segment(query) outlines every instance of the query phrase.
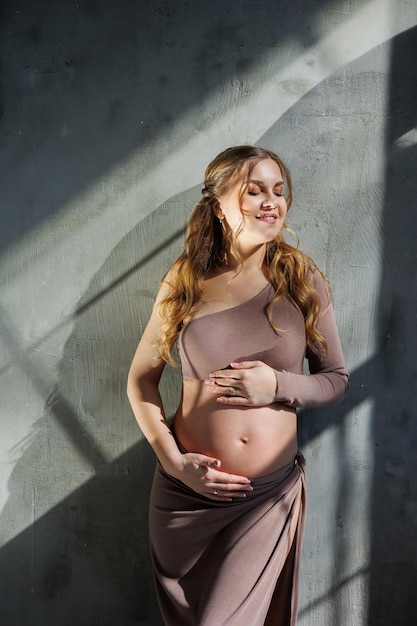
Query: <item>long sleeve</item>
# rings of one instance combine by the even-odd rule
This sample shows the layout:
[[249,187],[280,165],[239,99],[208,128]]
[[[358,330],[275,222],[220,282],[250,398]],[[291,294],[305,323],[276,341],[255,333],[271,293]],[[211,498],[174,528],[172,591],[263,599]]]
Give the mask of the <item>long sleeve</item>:
[[323,279],[319,272],[315,272],[313,276],[314,285],[321,299],[323,313],[318,322],[317,328],[325,337],[327,344],[327,354],[321,357],[307,350],[306,355],[309,366],[310,374],[298,374],[282,370],[275,370],[277,384],[275,401],[296,407],[317,408],[335,404],[341,401],[347,393],[348,385],[348,378],[332,305],[329,302],[329,295]]

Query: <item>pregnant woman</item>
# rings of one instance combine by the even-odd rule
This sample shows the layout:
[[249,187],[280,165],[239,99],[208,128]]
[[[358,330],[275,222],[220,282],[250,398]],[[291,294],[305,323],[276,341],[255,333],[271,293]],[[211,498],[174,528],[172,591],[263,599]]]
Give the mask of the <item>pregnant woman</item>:
[[[237,146],[223,151],[207,167],[202,195],[191,216],[184,251],[162,280],[153,311],[133,359],[128,378],[128,394],[136,420],[157,455],[149,512],[151,549],[157,595],[164,623],[168,626],[227,626],[296,625],[298,581],[305,511],[305,463],[297,445],[297,407],[321,407],[341,401],[347,390],[347,376],[326,278],[309,257],[285,241],[282,232],[292,197],[290,173],[281,158],[271,151],[251,146]],[[172,348],[178,342],[183,379],[181,402],[171,424],[166,420],[158,386],[166,362],[173,364]],[[307,358],[308,374],[303,366]]]

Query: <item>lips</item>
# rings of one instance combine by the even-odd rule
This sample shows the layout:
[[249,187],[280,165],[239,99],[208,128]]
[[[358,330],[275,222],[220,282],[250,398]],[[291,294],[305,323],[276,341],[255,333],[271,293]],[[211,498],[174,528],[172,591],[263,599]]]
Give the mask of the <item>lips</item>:
[[277,219],[277,215],[273,214],[263,214],[261,215],[256,217],[257,220],[270,224],[274,224],[278,218]]

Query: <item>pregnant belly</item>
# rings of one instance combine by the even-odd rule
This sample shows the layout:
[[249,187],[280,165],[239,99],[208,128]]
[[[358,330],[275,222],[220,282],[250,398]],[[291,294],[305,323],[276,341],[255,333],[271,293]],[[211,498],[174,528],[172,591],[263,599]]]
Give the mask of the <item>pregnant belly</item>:
[[199,381],[185,381],[182,403],[174,419],[174,430],[179,443],[188,451],[202,453],[220,460],[223,471],[237,474],[253,478],[271,473],[291,462],[297,453],[297,426],[295,410],[279,404],[274,404],[263,407],[255,407],[227,406],[217,403],[214,396],[205,390],[204,384]]

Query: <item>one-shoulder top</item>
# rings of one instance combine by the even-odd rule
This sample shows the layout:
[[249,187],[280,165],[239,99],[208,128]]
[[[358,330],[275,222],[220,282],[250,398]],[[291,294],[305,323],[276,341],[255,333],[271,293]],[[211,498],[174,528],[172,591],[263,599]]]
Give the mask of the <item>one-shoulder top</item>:
[[[319,272],[313,272],[313,283],[322,301],[322,314],[317,325],[318,330],[325,336],[327,344],[327,354],[320,357],[307,348],[304,320],[300,312],[288,298],[282,296],[273,307],[273,320],[279,330],[275,331],[267,319],[266,308],[274,296],[274,287],[269,283],[256,295],[248,301],[234,307],[198,317],[184,325],[180,333],[178,342],[183,378],[205,380],[211,372],[228,367],[231,362],[261,360],[274,369],[277,382],[275,401],[293,406],[313,408],[335,403],[341,400],[347,391],[348,379],[333,310],[324,281]],[[305,358],[308,362],[309,374],[304,373]]]

